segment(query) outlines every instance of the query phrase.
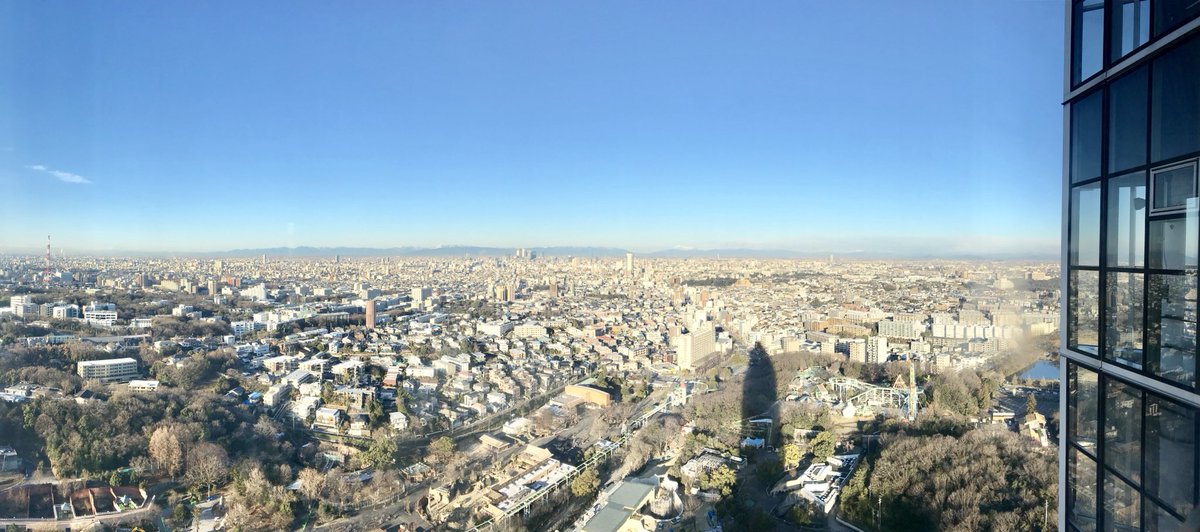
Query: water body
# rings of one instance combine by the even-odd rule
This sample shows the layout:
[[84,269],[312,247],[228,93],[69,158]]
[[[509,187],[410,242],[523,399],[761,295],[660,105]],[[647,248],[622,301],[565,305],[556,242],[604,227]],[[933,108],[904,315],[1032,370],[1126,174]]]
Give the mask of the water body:
[[1020,378],[1031,379],[1046,379],[1057,380],[1059,376],[1059,369],[1057,363],[1044,360],[1039,360],[1020,374]]

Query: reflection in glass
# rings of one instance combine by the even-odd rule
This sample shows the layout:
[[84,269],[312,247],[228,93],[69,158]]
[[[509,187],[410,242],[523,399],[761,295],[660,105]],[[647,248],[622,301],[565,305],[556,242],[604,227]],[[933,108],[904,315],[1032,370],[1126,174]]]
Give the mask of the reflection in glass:
[[1144,173],[1138,172],[1109,180],[1108,203],[1108,233],[1107,262],[1109,266],[1138,267],[1144,265],[1145,220],[1146,216],[1146,185]]
[[1084,0],[1074,5],[1074,22],[1072,74],[1072,82],[1077,83],[1089,77],[1099,71],[1102,66],[1103,58],[1104,0]]
[[1112,17],[1113,30],[1112,35],[1112,60],[1116,61],[1148,40],[1150,32],[1150,0],[1116,0],[1116,11]]
[[1074,270],[1069,275],[1069,286],[1068,347],[1078,351],[1098,356],[1099,273],[1095,271]]
[[1104,434],[1104,462],[1107,467],[1111,468],[1134,482],[1140,482],[1140,470],[1141,464],[1140,441],[1142,425],[1142,402],[1140,390],[1111,379],[1106,379]]
[[1163,55],[1154,62],[1152,70],[1151,157],[1151,164],[1192,153],[1200,150],[1200,127],[1195,127],[1200,121],[1200,75],[1195,74],[1200,71],[1200,38],[1192,38],[1189,42]]
[[1068,439],[1094,454],[1096,453],[1099,396],[1098,391],[1098,374],[1077,364],[1071,363],[1068,370]]
[[1071,183],[1076,183],[1100,176],[1102,124],[1102,91],[1097,91],[1089,96],[1071,105],[1071,133],[1070,166]]
[[1156,37],[1176,28],[1186,21],[1200,14],[1200,3],[1193,0],[1155,0],[1154,19],[1154,32]]
[[1096,496],[1097,476],[1096,463],[1091,459],[1073,447],[1068,449],[1067,519],[1082,531],[1096,531]]
[[1105,493],[1103,506],[1105,514],[1106,530],[1140,530],[1140,494],[1131,486],[1110,473],[1104,473],[1104,489]]
[[1107,304],[1105,326],[1106,339],[1105,358],[1139,370],[1143,364],[1143,306],[1144,274],[1138,273],[1112,272],[1107,275],[1106,300]]
[[1147,500],[1147,519],[1145,525],[1144,532],[1179,532],[1182,522],[1173,516],[1164,509]]
[[1200,226],[1196,209],[1187,209],[1185,216],[1151,220],[1150,225],[1150,252],[1149,263],[1150,267],[1160,269],[1188,269],[1197,267],[1197,245]]
[[1145,460],[1146,480],[1144,485],[1147,492],[1168,504],[1181,515],[1186,515],[1192,510],[1195,487],[1195,441],[1196,419],[1194,410],[1166,399],[1149,395],[1147,402],[1146,415]]
[[1148,115],[1148,72],[1145,66],[1121,77],[1109,86],[1109,173],[1117,172],[1145,164],[1146,160],[1147,125]]
[[1099,266],[1100,188],[1099,182],[1073,188],[1071,192],[1071,215],[1070,264],[1074,266]]
[[1167,275],[1153,274],[1149,276],[1147,322],[1147,365],[1155,374],[1192,388],[1196,381],[1195,367],[1197,322],[1197,282],[1195,269],[1179,275]]

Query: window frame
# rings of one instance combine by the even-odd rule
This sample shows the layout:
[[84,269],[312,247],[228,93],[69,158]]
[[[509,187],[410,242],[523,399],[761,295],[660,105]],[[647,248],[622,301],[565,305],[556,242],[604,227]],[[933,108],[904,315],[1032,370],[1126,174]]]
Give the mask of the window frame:
[[[1096,466],[1095,490],[1097,507],[1093,511],[1096,521],[1096,530],[1104,530],[1106,526],[1104,512],[1100,512],[1105,492],[1104,480],[1106,475],[1111,475],[1133,487],[1139,495],[1140,517],[1145,524],[1153,505],[1182,523],[1188,517],[1175,511],[1173,507],[1149,492],[1146,483],[1147,420],[1151,403],[1171,403],[1183,409],[1191,410],[1194,421],[1191,428],[1194,443],[1191,449],[1193,464],[1200,464],[1200,408],[1171,398],[1136,383],[1115,376],[1068,358],[1067,362],[1067,377],[1078,382],[1078,371],[1083,370],[1097,374],[1096,386],[1097,440],[1095,449],[1090,451],[1069,437],[1070,425],[1077,415],[1077,408],[1069,399],[1067,403],[1068,411],[1065,416],[1068,427],[1062,428],[1068,456],[1073,452],[1091,460]],[[1135,482],[1110,466],[1104,458],[1107,454],[1108,439],[1104,428],[1108,414],[1107,390],[1111,381],[1136,393],[1140,404],[1141,418],[1137,435],[1138,449],[1138,462],[1140,481]],[[1192,501],[1200,501],[1200,467],[1193,467]],[[1065,517],[1069,526],[1073,525],[1070,520],[1071,501],[1066,501],[1068,513]],[[1069,487],[1072,483],[1071,478],[1063,478],[1064,485]],[[1066,474],[1071,475],[1072,471],[1068,464]],[[1200,508],[1200,504],[1195,504],[1191,511]]]
[[1181,205],[1159,208],[1155,206],[1155,187],[1157,182],[1155,178],[1158,174],[1170,172],[1184,168],[1191,167],[1191,182],[1192,188],[1191,193],[1193,198],[1197,198],[1197,203],[1200,204],[1200,166],[1200,159],[1196,158],[1175,162],[1154,167],[1149,170],[1149,190],[1148,194],[1149,204],[1149,216],[1155,216],[1184,213],[1197,207],[1190,207],[1185,203]]
[[[1084,4],[1091,0],[1073,0],[1071,4],[1071,24],[1070,47],[1070,84],[1072,88],[1077,88],[1100,76],[1109,65],[1108,57],[1109,53],[1108,47],[1110,28],[1109,19],[1110,13],[1109,0],[1100,0],[1097,6],[1087,8],[1086,11],[1101,10],[1100,35],[1100,63],[1096,71],[1084,76],[1081,63],[1083,48],[1083,35],[1082,35]],[[1151,35],[1155,29],[1151,26]],[[1153,10],[1151,15],[1153,23]]]

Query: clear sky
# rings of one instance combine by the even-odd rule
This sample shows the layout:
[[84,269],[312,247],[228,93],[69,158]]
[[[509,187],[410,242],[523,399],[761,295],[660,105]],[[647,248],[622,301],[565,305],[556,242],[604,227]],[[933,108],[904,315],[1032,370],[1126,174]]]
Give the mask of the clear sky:
[[1060,214],[1063,9],[1059,1],[767,2],[139,2],[4,2],[0,13],[0,252],[35,250],[53,233],[56,247],[77,250],[197,251],[276,246],[594,245],[635,249],[746,247],[821,252],[1057,252]]

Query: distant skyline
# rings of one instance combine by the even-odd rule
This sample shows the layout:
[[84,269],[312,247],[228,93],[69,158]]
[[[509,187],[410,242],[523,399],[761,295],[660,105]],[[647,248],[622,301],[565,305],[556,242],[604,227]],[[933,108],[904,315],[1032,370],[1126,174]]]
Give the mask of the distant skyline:
[[938,0],[918,3],[509,3],[235,3],[83,5],[45,2],[0,2],[0,253],[37,252],[52,233],[56,252],[205,252],[272,247],[601,246],[645,252],[673,248],[735,248],[914,256],[1057,255],[1060,243],[1062,7],[1054,2],[981,3]]

